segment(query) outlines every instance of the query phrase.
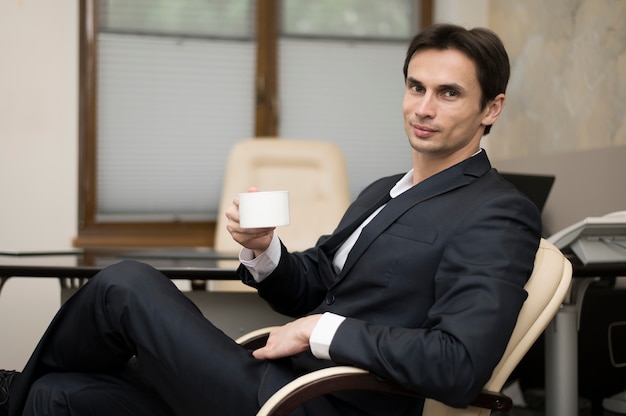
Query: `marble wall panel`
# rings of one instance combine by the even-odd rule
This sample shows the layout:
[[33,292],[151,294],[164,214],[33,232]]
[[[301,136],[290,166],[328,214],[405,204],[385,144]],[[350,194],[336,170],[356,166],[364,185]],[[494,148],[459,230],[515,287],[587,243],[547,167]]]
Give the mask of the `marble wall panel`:
[[489,5],[489,26],[500,35],[510,54],[512,73],[504,112],[485,141],[492,158],[505,159],[620,146],[626,146],[626,0],[523,0],[490,0]]

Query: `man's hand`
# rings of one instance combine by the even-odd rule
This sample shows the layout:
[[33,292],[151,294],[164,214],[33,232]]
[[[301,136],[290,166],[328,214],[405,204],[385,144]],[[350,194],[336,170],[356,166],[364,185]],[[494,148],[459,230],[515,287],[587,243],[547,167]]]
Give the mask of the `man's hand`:
[[271,331],[265,347],[258,349],[253,352],[254,357],[258,359],[276,359],[295,355],[302,352],[309,350],[309,341],[312,331],[322,315],[318,314],[298,319],[275,329]]
[[[225,214],[228,220],[226,227],[235,241],[244,247],[254,251],[255,255],[257,256],[265,251],[271,243],[275,227],[259,228],[241,228],[239,222],[240,218],[239,211],[239,199],[237,196],[233,201],[233,203],[227,210]],[[257,192],[258,188],[249,188],[248,192]]]

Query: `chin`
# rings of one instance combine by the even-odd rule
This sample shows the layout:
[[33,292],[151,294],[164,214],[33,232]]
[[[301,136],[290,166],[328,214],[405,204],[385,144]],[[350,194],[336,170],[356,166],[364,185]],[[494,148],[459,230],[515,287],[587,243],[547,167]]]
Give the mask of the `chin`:
[[414,151],[418,153],[431,154],[436,154],[446,151],[436,144],[423,139],[420,139],[415,137],[410,140],[410,144]]

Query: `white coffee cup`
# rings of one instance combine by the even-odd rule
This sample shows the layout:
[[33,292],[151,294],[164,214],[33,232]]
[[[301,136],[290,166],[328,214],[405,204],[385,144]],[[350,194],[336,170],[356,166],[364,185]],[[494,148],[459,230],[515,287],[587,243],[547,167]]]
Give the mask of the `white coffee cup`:
[[239,193],[239,200],[240,226],[243,228],[257,228],[272,227],[286,225],[290,224],[289,202],[288,191],[265,191],[261,192],[257,192]]

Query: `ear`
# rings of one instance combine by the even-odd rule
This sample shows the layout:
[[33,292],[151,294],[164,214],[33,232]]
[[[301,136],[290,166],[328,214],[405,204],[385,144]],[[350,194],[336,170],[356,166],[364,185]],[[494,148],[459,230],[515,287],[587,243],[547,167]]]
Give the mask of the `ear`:
[[504,106],[505,102],[505,93],[500,93],[492,100],[488,103],[484,111],[484,116],[482,122],[483,125],[491,125],[495,123],[501,112]]

